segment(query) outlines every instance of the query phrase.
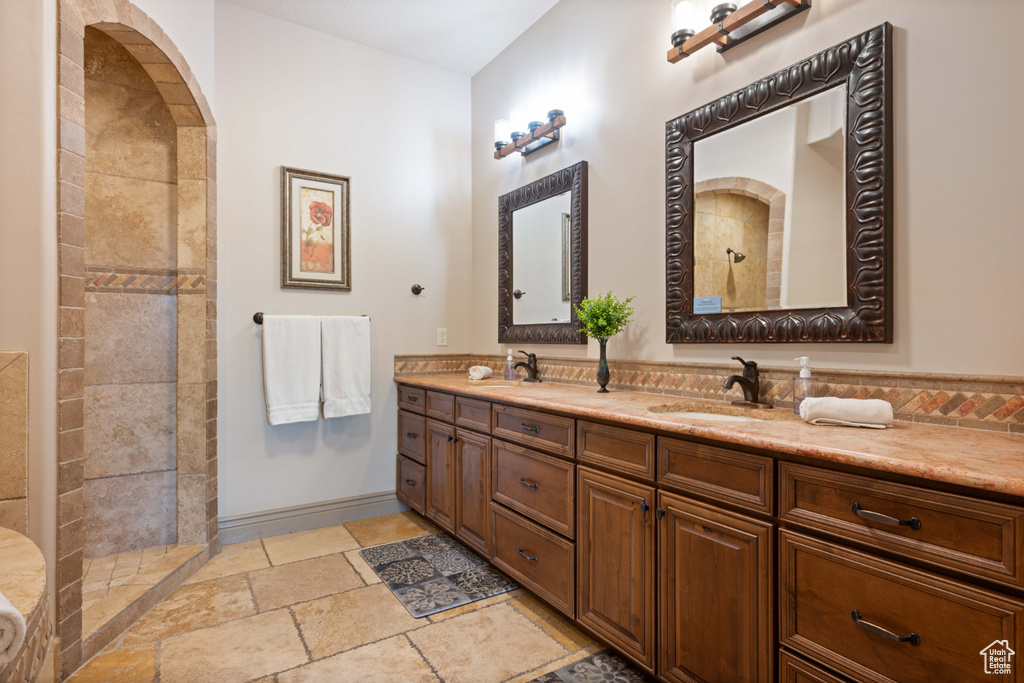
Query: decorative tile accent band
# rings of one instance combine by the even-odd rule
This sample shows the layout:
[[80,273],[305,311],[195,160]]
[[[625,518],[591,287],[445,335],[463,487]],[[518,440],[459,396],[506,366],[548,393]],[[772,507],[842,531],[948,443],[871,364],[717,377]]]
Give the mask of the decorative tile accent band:
[[136,270],[129,272],[101,269],[90,267],[85,274],[85,290],[91,292],[133,293],[167,295],[180,294],[200,294],[206,292],[206,276],[202,273],[192,273],[185,271],[158,271]]
[[[830,370],[820,370],[815,371],[825,395],[846,398],[877,398],[891,402],[896,420],[1024,434],[1024,377],[993,377],[944,374]],[[734,400],[742,395],[738,387],[728,392],[721,390],[727,376],[739,373],[736,365],[634,361],[612,361],[610,388],[713,400]],[[466,372],[472,365],[483,365],[501,371],[505,359],[501,355],[395,356],[394,374],[436,374]],[[597,359],[551,357],[539,359],[540,377],[546,381],[578,385],[595,385]],[[783,409],[792,407],[792,377],[799,371],[795,368],[767,367],[761,366],[761,399]]]

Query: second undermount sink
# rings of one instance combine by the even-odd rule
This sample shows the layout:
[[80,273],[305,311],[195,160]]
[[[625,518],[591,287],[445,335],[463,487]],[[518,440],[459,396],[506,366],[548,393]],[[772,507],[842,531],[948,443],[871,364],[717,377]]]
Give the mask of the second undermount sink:
[[738,407],[729,404],[699,401],[682,401],[676,403],[656,405],[649,408],[650,412],[672,417],[684,419],[695,419],[725,422],[760,422],[774,419],[775,413],[769,409]]

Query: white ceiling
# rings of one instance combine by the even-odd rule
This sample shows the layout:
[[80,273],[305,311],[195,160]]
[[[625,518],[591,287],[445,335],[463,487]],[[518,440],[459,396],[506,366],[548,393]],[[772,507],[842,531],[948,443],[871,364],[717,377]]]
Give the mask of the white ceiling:
[[481,69],[555,4],[558,0],[224,0],[257,12],[445,69],[471,76]]

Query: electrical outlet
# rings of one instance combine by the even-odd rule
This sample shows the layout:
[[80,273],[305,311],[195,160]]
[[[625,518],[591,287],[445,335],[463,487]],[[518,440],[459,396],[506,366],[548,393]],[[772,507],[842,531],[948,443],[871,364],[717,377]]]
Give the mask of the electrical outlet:
[[437,346],[448,346],[448,337],[446,328],[437,328]]

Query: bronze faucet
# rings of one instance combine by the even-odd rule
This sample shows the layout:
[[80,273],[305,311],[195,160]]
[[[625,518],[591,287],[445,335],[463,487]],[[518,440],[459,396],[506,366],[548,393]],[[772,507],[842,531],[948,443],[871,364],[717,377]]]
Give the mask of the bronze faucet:
[[723,386],[723,391],[729,391],[737,382],[741,387],[745,399],[741,401],[732,401],[733,405],[760,408],[771,408],[770,405],[759,402],[760,384],[758,367],[757,363],[752,361],[748,362],[736,356],[731,358],[740,362],[744,367],[742,376],[734,375],[727,377]]
[[527,360],[525,363],[520,361],[514,364],[514,368],[522,367],[526,369],[528,375],[522,380],[526,382],[543,382],[539,377],[539,372],[536,353],[528,353],[522,350],[521,349],[519,352],[527,356]]

